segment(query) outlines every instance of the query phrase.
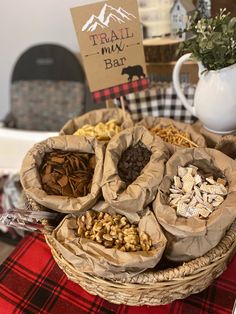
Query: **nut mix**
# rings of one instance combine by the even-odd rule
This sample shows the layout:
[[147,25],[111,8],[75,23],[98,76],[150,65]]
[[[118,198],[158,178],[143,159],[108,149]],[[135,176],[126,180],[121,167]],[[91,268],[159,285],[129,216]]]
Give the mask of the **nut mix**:
[[227,194],[226,182],[223,178],[219,178],[215,181],[212,176],[208,177],[204,177],[198,173],[198,168],[192,165],[187,166],[189,167],[178,167],[178,175],[174,177],[174,183],[169,190],[171,193],[168,200],[170,205],[177,210],[177,215],[188,218],[191,217],[199,217],[207,218],[224,200]]
[[103,141],[107,141],[110,140],[110,139],[121,131],[121,129],[116,120],[114,119],[112,119],[105,123],[103,123],[101,122],[94,126],[87,124],[82,127],[75,132],[74,135],[83,136],[91,136],[95,137],[99,140]]
[[50,195],[57,195],[73,197],[82,197],[87,195],[91,190],[92,180],[96,164],[96,160],[95,155],[86,153],[70,152],[66,152],[58,150],[45,154],[43,161],[40,167],[40,171],[42,186],[45,191]]
[[118,173],[121,179],[128,185],[135,181],[140,174],[143,168],[147,165],[150,160],[152,154],[140,140],[136,145],[128,147],[122,154],[118,164]]
[[89,239],[103,245],[107,248],[115,248],[121,251],[125,252],[148,251],[152,250],[152,242],[150,237],[147,233],[143,232],[139,233],[138,228],[135,224],[130,224],[126,217],[118,214],[111,215],[107,213],[101,212],[96,212],[91,210],[86,212],[83,216],[77,218],[78,230],[78,236]]
[[173,125],[171,124],[167,126],[163,126],[160,124],[155,127],[151,128],[150,131],[155,134],[162,138],[165,142],[179,146],[191,148],[194,147],[198,147],[198,145],[192,141],[189,134],[178,129]]

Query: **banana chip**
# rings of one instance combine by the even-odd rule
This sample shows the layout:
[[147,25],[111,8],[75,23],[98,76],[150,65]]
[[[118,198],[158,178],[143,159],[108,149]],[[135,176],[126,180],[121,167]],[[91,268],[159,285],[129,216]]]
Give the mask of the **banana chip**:
[[121,127],[120,127],[115,119],[112,119],[105,123],[103,123],[101,122],[94,126],[90,125],[85,125],[81,128],[77,130],[74,134],[74,135],[83,136],[90,136],[95,137],[98,139],[96,140],[105,141],[109,141],[110,139],[121,131]]

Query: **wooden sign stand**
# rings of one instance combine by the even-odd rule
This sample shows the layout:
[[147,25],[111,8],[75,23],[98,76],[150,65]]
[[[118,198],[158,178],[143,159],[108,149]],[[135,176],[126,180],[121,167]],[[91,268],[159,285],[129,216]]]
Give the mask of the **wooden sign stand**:
[[114,103],[112,99],[109,99],[105,101],[106,107],[107,109],[114,108],[115,107]]
[[125,101],[124,96],[122,96],[120,97],[122,112],[123,110],[123,117],[125,121],[125,110],[126,112],[125,107]]
[[[126,112],[125,105],[125,101],[124,96],[120,96],[121,107],[122,109],[123,115],[124,121],[125,119],[125,110]],[[114,103],[112,99],[108,99],[110,100],[106,100],[106,108],[114,108]]]

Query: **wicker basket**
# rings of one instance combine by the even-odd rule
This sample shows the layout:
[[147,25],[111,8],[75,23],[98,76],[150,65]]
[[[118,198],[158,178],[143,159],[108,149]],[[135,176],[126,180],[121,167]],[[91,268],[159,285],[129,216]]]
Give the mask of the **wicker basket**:
[[[56,262],[70,280],[78,284],[88,292],[94,295],[98,295],[112,303],[119,304],[124,304],[132,306],[168,304],[178,299],[182,299],[192,294],[201,292],[211,284],[213,280],[220,276],[227,267],[227,265],[236,252],[236,220],[218,245],[203,256],[181,265],[177,267],[156,271],[147,271],[138,275],[128,278],[122,281],[117,280],[113,281],[83,273],[68,263],[56,249],[54,245],[53,237],[45,230],[45,239],[51,250],[53,256]],[[39,211],[42,207],[28,196],[25,203],[32,209]]]
[[192,294],[201,292],[210,285],[215,278],[219,277],[226,268],[230,260],[234,256],[236,249],[236,220],[225,236],[218,245],[203,256],[193,260],[175,268],[171,268],[154,272],[155,271],[148,271],[127,279],[122,282],[108,280],[83,273],[71,266],[61,255],[55,248],[53,244],[53,238],[49,235],[45,236],[48,244],[51,249],[54,259],[70,280],[74,281],[91,294],[99,296],[113,303],[120,304],[125,304],[133,306],[150,305],[156,305],[167,304],[177,299],[185,298]]

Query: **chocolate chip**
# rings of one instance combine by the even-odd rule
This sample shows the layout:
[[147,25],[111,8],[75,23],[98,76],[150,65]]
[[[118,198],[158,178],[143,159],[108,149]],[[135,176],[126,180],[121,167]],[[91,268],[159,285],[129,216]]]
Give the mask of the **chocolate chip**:
[[147,148],[140,140],[137,144],[126,149],[122,154],[118,164],[118,173],[121,179],[128,185],[130,184],[137,179],[140,175],[142,170],[147,164],[150,160],[152,152],[147,149]]

